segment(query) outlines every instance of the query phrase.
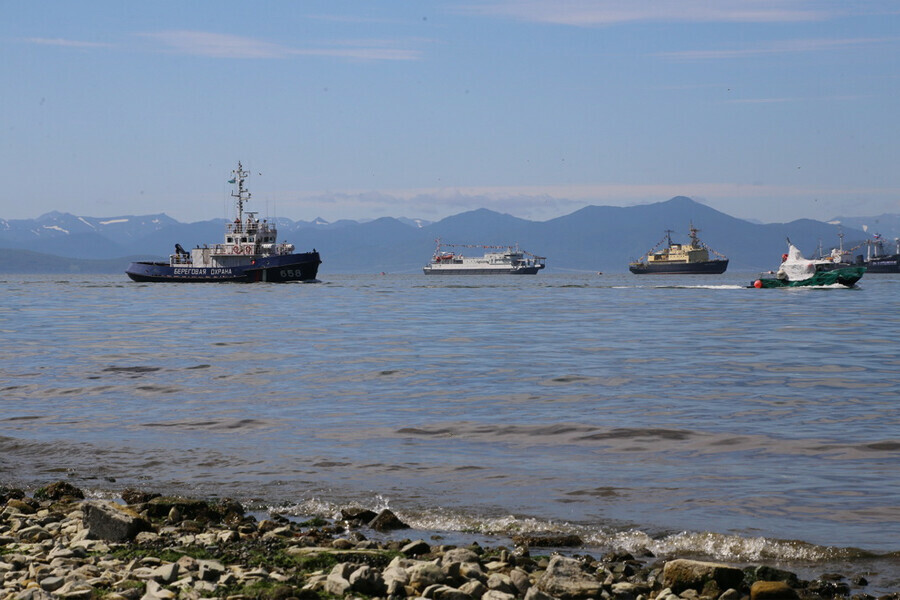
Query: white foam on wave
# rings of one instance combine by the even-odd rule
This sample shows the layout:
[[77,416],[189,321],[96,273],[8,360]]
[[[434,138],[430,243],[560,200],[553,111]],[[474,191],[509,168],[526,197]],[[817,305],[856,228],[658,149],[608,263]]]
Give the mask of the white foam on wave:
[[406,516],[406,522],[417,529],[510,536],[522,533],[576,533],[575,529],[567,524],[560,524],[529,518],[519,518],[512,515],[489,518],[482,518],[437,510]]
[[623,549],[633,553],[645,548],[651,550],[656,556],[695,555],[730,562],[777,561],[797,561],[820,562],[851,558],[865,553],[857,549],[820,546],[796,540],[781,540],[764,537],[746,537],[738,535],[707,532],[681,532],[657,536],[635,529],[625,531],[609,528],[587,526],[529,518],[520,518],[512,515],[489,518],[469,516],[447,511],[435,510],[409,515],[398,513],[400,518],[416,529],[432,531],[445,531],[510,537],[525,533],[535,535],[548,534],[579,535],[587,546],[603,549]]
[[657,555],[680,555],[691,554],[729,562],[780,561],[799,561],[822,562],[856,557],[865,553],[857,549],[820,546],[796,540],[782,540],[763,537],[748,537],[732,534],[686,531],[654,537],[644,531],[633,529],[625,531],[516,517],[511,515],[493,518],[480,518],[443,511],[426,511],[428,512],[400,517],[416,529],[475,533],[499,536],[513,536],[521,533],[579,535],[587,546],[608,549],[623,549],[633,553],[645,548]]
[[373,504],[368,506],[356,503],[342,505],[317,498],[308,499],[286,507],[269,507],[272,511],[295,516],[317,516],[336,520],[341,518],[340,510],[351,506],[379,511],[389,508],[403,521],[415,530],[440,534],[481,535],[510,539],[519,534],[539,535],[578,535],[583,541],[585,547],[601,550],[624,550],[635,553],[647,548],[656,556],[692,555],[726,562],[797,561],[820,563],[866,556],[866,552],[853,548],[827,547],[796,540],[783,540],[764,537],[747,537],[734,534],[683,531],[654,536],[638,529],[623,530],[598,526],[589,526],[508,515],[493,517],[477,516],[439,508],[411,511],[390,507],[390,500],[380,495],[373,498]]
[[341,509],[350,508],[365,508],[377,512],[390,508],[389,499],[381,495],[375,495],[371,504],[353,503],[341,503],[316,497],[306,499],[286,505],[267,505],[256,508],[289,516],[304,517],[315,516],[337,520],[341,518]]
[[604,535],[600,541],[632,551],[647,548],[657,555],[675,555],[694,554],[728,562],[781,561],[804,561],[819,562],[853,557],[861,552],[852,549],[819,546],[796,540],[781,540],[763,537],[744,537],[736,535],[707,532],[681,532],[654,538],[641,531],[616,532],[609,541]]

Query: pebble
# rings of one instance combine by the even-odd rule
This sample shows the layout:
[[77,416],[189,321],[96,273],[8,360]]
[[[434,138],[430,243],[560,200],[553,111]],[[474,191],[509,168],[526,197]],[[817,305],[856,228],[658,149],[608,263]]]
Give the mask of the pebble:
[[[0,503],[0,600],[196,600],[211,597],[227,600],[269,600],[310,599],[323,593],[346,599],[517,600],[773,600],[780,598],[829,599],[848,597],[854,584],[857,598],[873,598],[864,594],[865,578],[828,574],[806,583],[792,573],[764,566],[743,567],[675,558],[667,561],[643,554],[638,560],[626,552],[611,553],[602,559],[558,555],[529,557],[527,545],[520,544],[516,551],[500,548],[433,546],[421,539],[380,542],[363,537],[360,527],[395,529],[407,527],[391,512],[349,511],[335,525],[308,527],[275,515],[258,523],[231,500],[219,503],[130,492],[136,503],[128,506],[97,500],[84,500],[80,490],[68,485],[49,485],[37,499],[14,493]],[[879,600],[900,600],[900,592],[881,596]]]

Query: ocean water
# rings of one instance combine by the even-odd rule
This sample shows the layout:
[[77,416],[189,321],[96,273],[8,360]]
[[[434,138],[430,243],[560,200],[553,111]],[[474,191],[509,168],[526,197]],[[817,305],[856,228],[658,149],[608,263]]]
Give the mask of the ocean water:
[[30,489],[63,478],[98,496],[109,496],[126,487],[205,497],[227,497],[297,515],[332,515],[342,506],[388,507],[413,526],[441,538],[499,540],[521,531],[578,533],[592,552],[616,548],[786,566],[802,572],[865,572],[884,589],[900,589],[900,275],[866,275],[856,289],[748,290],[753,274],[672,277],[547,273],[526,277],[426,277],[422,275],[329,275],[325,263],[316,284],[138,284],[119,276],[4,276],[0,300],[0,483]]

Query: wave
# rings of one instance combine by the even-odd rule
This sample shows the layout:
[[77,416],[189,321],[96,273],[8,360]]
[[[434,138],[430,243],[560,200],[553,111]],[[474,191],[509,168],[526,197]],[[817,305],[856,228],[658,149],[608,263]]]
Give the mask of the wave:
[[[793,563],[813,563],[821,565],[843,561],[898,557],[898,551],[879,553],[851,547],[817,545],[799,540],[787,540],[758,536],[746,536],[703,531],[649,532],[633,528],[621,529],[605,526],[564,523],[510,515],[491,517],[468,514],[442,508],[413,511],[390,507],[390,501],[382,496],[375,496],[369,508],[376,511],[389,508],[404,522],[417,531],[414,535],[426,535],[452,543],[471,543],[472,537],[483,536],[498,544],[509,544],[514,536],[523,534],[576,536],[584,542],[577,551],[595,551],[624,550],[634,554],[645,553],[648,549],[654,556],[689,556],[732,563],[764,562],[788,564]],[[317,517],[339,520],[341,508],[361,508],[359,503],[343,505],[314,497],[296,504],[277,506],[256,505],[257,509],[300,518]],[[409,530],[400,530],[400,535],[409,536]]]

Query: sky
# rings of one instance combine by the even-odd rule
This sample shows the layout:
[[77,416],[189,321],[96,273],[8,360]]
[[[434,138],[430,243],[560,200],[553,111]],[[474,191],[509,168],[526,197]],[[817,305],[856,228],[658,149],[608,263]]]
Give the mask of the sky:
[[4,179],[0,192],[0,219],[34,218],[54,210],[93,218],[164,213],[184,223],[229,216],[232,211],[230,177],[239,160],[250,171],[251,209],[271,217],[367,220],[387,216],[434,220],[481,207],[540,222],[592,205],[627,206],[659,202],[681,194],[738,218],[769,222],[900,213],[900,4],[894,0],[663,0],[231,1],[70,1],[0,0],[0,158]]

